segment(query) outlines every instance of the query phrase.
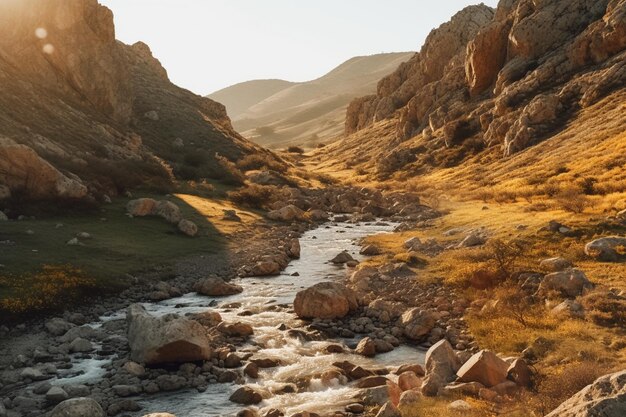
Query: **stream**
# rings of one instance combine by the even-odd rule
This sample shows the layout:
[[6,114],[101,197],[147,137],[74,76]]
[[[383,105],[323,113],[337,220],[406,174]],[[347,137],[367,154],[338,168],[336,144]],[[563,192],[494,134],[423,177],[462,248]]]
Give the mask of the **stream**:
[[[280,359],[284,366],[259,370],[259,379],[246,378],[246,384],[262,392],[272,392],[290,382],[331,369],[334,362],[348,361],[366,368],[376,368],[423,362],[424,353],[416,348],[402,345],[388,353],[369,358],[350,353],[332,354],[326,353],[325,349],[330,343],[353,344],[360,339],[341,339],[306,342],[286,336],[287,332],[278,328],[282,324],[294,329],[303,328],[303,323],[293,314],[280,309],[273,311],[267,307],[282,305],[291,305],[297,292],[322,281],[344,280],[346,267],[332,265],[329,260],[345,249],[356,259],[360,260],[358,241],[363,237],[393,231],[394,224],[376,223],[355,225],[346,223],[333,223],[305,233],[300,239],[301,258],[293,261],[280,276],[238,279],[234,281],[245,289],[242,294],[218,298],[201,296],[195,293],[157,303],[143,304],[153,315],[198,313],[209,309],[219,312],[225,322],[241,322],[249,324],[255,329],[252,339],[259,347],[251,344],[238,348],[239,352],[254,352],[254,358]],[[155,412],[167,412],[184,417],[235,416],[244,406],[229,402],[229,396],[240,386],[235,384],[209,384],[207,391],[188,390],[142,397],[139,401],[144,410],[130,415],[139,416]],[[354,396],[358,390],[345,381],[334,380],[326,384],[318,379],[312,379],[306,391],[272,396],[256,406],[261,414],[270,409],[280,409],[288,416],[301,411],[326,412],[343,409],[346,405],[354,402]],[[55,384],[88,383],[102,376],[107,361],[87,360],[76,360],[72,369],[73,376],[58,379]],[[91,326],[99,326],[105,321],[125,317],[125,310],[107,317]],[[255,313],[251,315],[238,315],[244,311]],[[78,370],[84,372],[76,376]],[[291,276],[297,272],[300,276]]]

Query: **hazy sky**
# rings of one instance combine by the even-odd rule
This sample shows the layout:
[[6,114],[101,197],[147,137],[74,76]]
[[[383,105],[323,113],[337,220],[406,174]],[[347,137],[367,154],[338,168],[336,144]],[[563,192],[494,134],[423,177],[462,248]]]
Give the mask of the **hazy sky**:
[[[206,94],[236,83],[253,79],[278,78],[294,81],[304,81],[317,78],[351,57],[386,52],[418,50],[431,29],[446,21],[461,8],[480,1],[454,0],[423,1],[419,0],[99,0],[114,11],[118,39],[130,44],[140,40],[146,42],[167,70],[172,81],[199,94]],[[498,0],[484,0],[485,5],[495,6]]]

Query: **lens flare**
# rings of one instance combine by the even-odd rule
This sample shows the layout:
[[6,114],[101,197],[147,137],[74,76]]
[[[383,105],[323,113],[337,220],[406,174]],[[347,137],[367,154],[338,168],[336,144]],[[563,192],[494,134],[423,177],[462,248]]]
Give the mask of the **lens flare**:
[[41,27],[35,30],[35,34],[37,38],[42,39],[43,39],[47,38],[48,34],[47,30],[45,28]]
[[43,52],[46,54],[53,54],[55,50],[55,49],[53,45],[48,43],[43,46]]

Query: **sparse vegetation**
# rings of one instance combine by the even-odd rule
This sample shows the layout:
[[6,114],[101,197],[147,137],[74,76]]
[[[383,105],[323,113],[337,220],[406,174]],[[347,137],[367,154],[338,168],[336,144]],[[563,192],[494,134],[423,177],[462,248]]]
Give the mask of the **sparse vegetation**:
[[247,207],[258,209],[264,208],[273,201],[273,197],[278,195],[278,188],[274,186],[270,186],[251,184],[248,186],[238,190],[229,192],[228,195],[231,200],[237,204]]

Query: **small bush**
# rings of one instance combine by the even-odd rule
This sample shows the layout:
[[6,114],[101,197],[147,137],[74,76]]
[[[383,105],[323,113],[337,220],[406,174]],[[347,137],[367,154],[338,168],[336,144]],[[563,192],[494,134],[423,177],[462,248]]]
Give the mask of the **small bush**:
[[305,152],[304,149],[298,146],[291,146],[287,148],[287,152],[297,154],[302,154]]
[[586,386],[592,383],[598,378],[608,372],[606,368],[593,361],[584,362],[566,365],[557,375],[543,375],[538,378],[538,391],[537,396],[533,399],[534,407],[544,415],[548,413],[554,409],[564,401],[572,396]]
[[235,164],[226,158],[216,153],[215,158],[221,169],[219,175],[219,179],[226,184],[231,185],[240,186],[245,184],[245,177]]
[[268,186],[252,184],[244,188],[234,191],[228,193],[229,198],[235,203],[242,206],[259,209],[267,207],[273,200],[273,196],[278,195],[278,188],[274,186]]
[[267,153],[255,153],[246,156],[237,162],[236,164],[239,169],[243,171],[256,170],[263,170],[261,169],[271,170],[282,173],[287,170],[287,165],[276,157]]
[[587,317],[600,326],[611,327],[626,328],[626,299],[616,294],[609,292],[597,292],[591,294],[583,299],[583,304],[587,312]]
[[568,187],[568,188],[561,190],[559,194],[555,198],[555,199],[559,207],[566,211],[579,214],[583,212],[588,207],[590,203],[588,197],[582,193],[582,191],[577,187]]

